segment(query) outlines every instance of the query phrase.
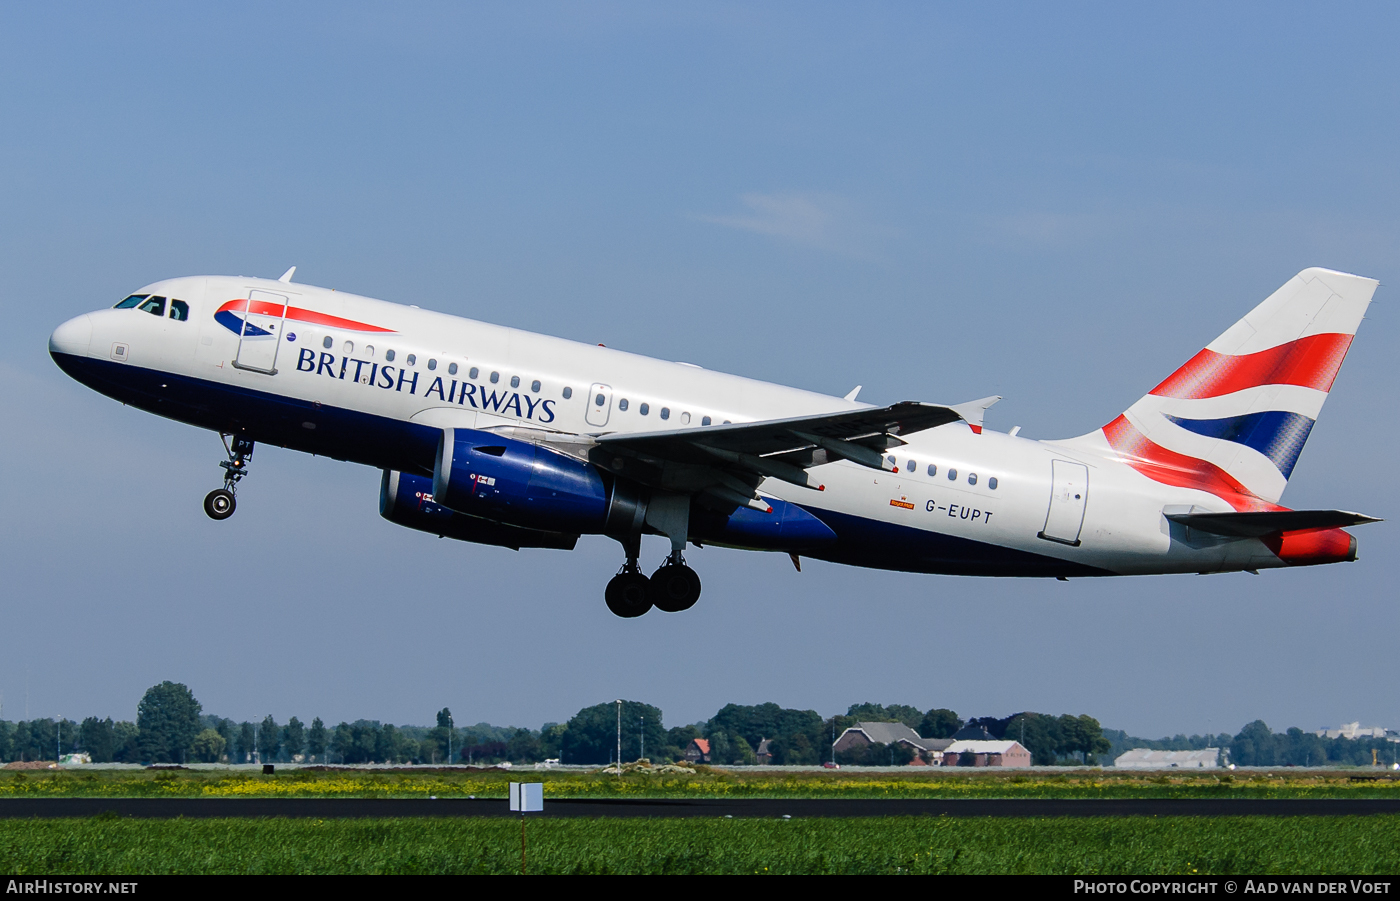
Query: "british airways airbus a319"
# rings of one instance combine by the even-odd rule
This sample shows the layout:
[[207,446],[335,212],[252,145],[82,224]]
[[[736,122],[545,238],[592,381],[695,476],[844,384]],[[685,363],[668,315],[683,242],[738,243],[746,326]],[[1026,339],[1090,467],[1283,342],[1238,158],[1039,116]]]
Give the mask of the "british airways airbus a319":
[[[226,450],[223,485],[204,499],[209,517],[227,519],[257,441],[381,468],[380,514],[391,522],[439,536],[504,547],[572,549],[581,534],[604,534],[622,543],[625,562],[604,591],[608,608],[621,617],[688,609],[700,597],[701,581],[682,556],[688,542],[776,552],[866,567],[958,575],[1057,577],[1244,571],[1355,560],[1357,540],[1342,528],[1377,520],[1341,510],[1290,510],[1277,503],[1378,284],[1370,279],[1314,267],[1297,275],[1099,431],[1066,440],[1031,440],[983,428],[983,413],[998,397],[951,405],[906,401],[883,407],[787,387],[300,284],[238,277],[190,277],[157,282],[100,311],[65,321],[50,337],[50,355],[68,375],[117,401],[221,434]],[[665,536],[671,552],[649,577],[639,562],[642,534]]]

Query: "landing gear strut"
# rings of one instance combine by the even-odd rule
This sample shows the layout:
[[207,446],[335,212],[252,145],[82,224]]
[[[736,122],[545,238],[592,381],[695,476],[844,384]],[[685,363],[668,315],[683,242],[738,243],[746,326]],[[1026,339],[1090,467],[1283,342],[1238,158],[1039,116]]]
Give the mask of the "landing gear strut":
[[223,487],[210,492],[204,499],[204,510],[209,517],[217,521],[221,521],[232,516],[236,508],[236,488],[238,483],[247,473],[247,462],[252,456],[254,445],[252,440],[242,436],[234,436],[231,447],[227,435],[221,433],[228,459],[218,464],[225,472]]

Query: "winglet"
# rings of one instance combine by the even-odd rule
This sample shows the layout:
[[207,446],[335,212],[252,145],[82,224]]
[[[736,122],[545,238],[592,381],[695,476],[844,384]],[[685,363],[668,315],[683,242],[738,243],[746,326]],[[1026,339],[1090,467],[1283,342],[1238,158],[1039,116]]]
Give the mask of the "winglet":
[[982,434],[984,415],[987,409],[1001,400],[1002,396],[990,396],[984,398],[956,405],[950,405],[949,409],[951,409],[967,422],[972,431],[976,434]]
[[863,385],[858,385],[843,397],[848,401],[855,401],[859,393],[862,389]]
[[287,270],[278,280],[279,282],[286,283],[290,283],[297,267],[294,265]]

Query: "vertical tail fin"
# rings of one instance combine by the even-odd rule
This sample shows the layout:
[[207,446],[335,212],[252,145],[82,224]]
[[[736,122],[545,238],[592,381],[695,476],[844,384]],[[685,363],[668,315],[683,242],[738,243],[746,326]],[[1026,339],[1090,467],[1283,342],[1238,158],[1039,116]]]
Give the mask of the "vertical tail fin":
[[1379,282],[1317,267],[1301,272],[1100,431],[1118,456],[1148,477],[1167,484],[1198,488],[1225,498],[1239,510],[1278,502]]

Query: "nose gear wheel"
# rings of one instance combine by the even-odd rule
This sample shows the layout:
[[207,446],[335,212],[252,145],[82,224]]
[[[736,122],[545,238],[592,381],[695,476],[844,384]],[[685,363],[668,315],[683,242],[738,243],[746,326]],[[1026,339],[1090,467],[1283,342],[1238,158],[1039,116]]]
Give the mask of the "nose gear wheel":
[[236,497],[231,491],[221,488],[210,492],[204,499],[204,510],[209,517],[217,521],[221,521],[228,518],[236,511]]

